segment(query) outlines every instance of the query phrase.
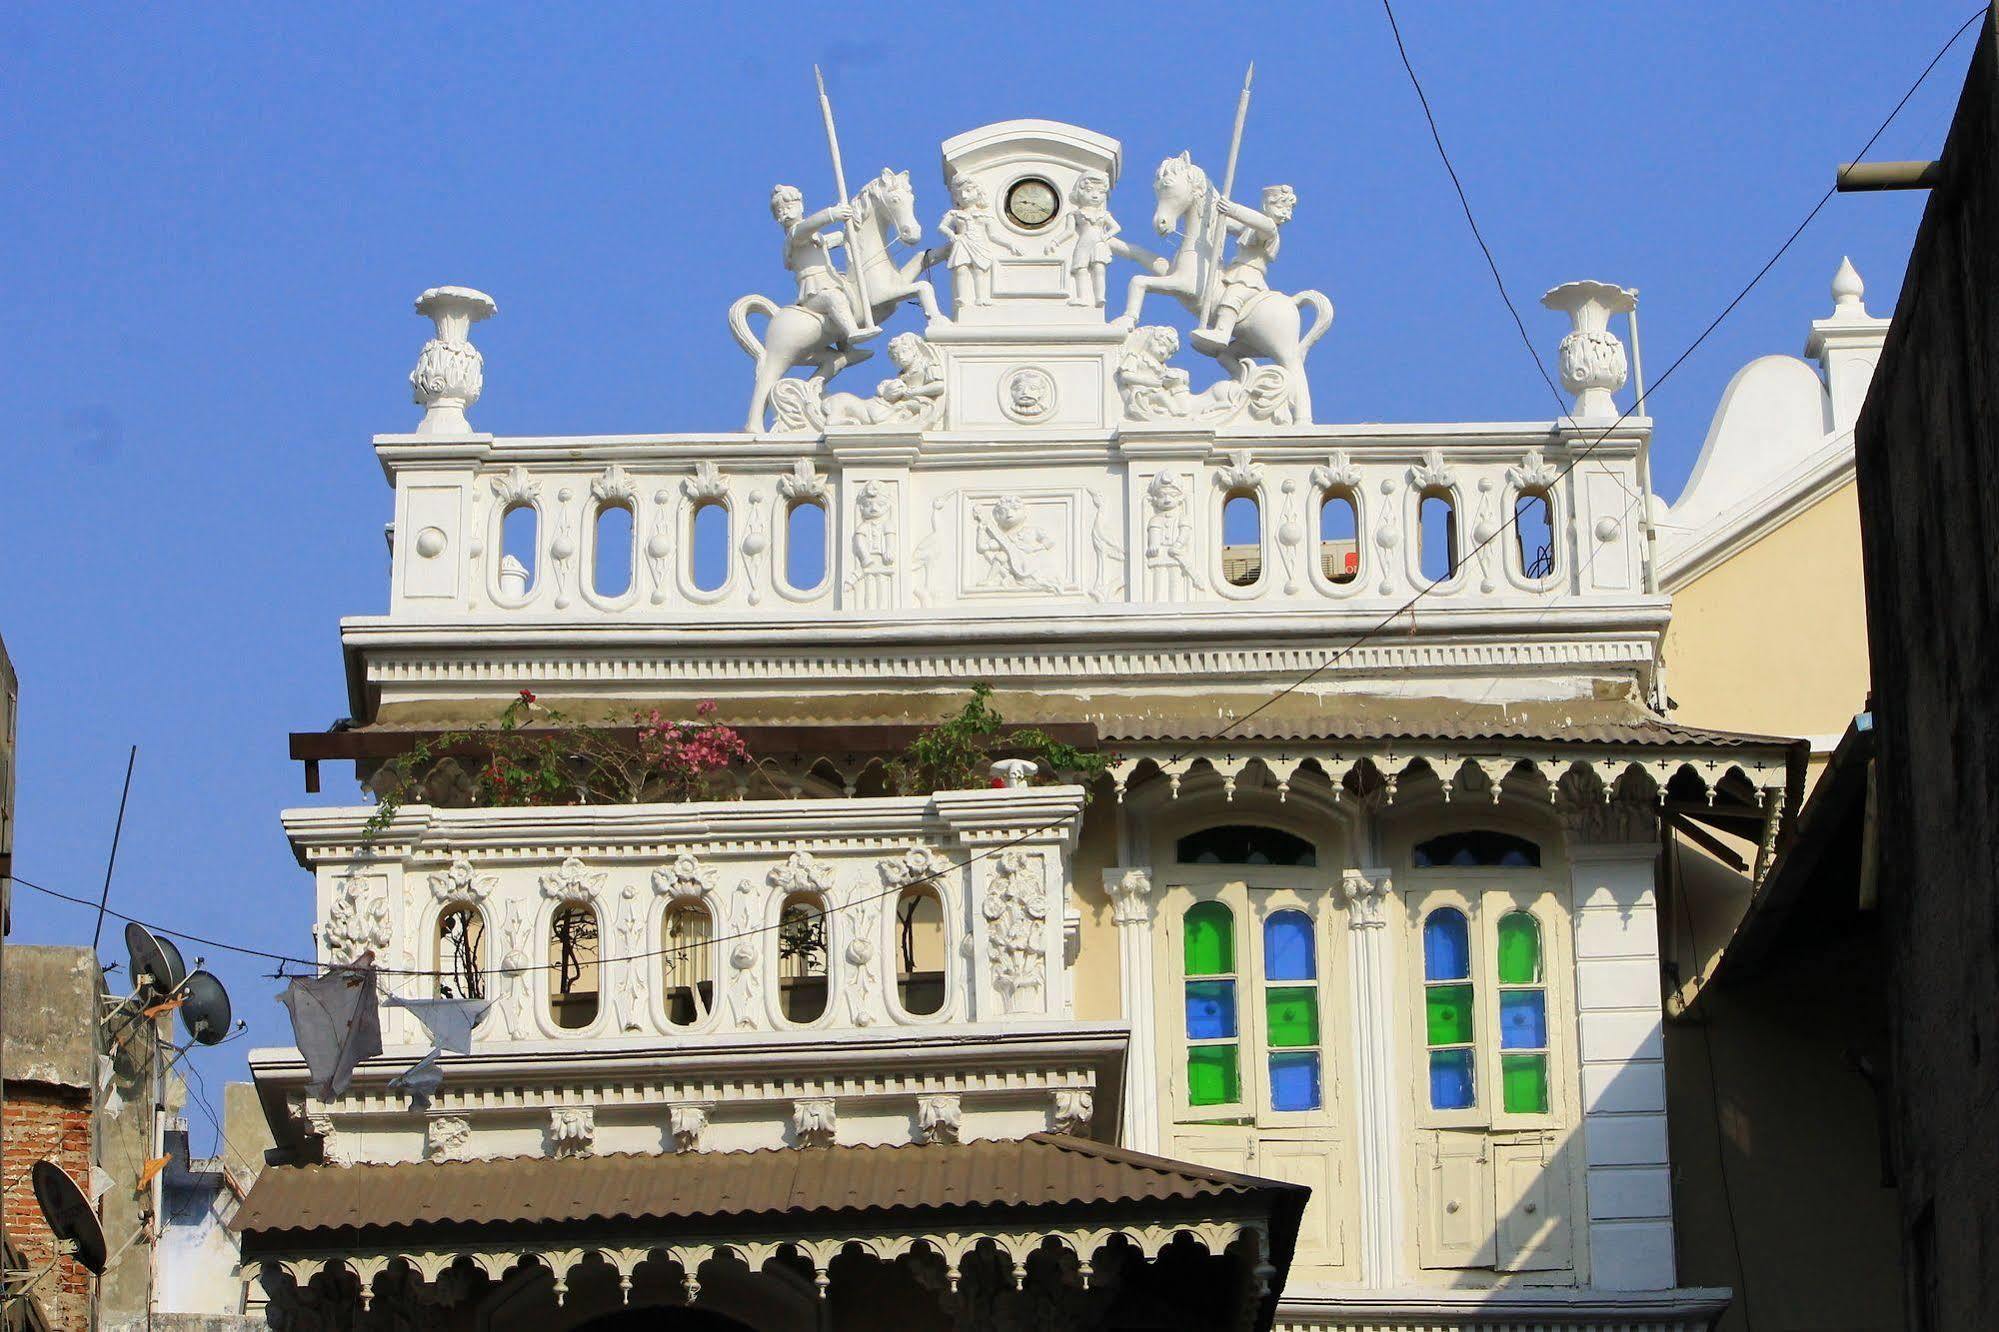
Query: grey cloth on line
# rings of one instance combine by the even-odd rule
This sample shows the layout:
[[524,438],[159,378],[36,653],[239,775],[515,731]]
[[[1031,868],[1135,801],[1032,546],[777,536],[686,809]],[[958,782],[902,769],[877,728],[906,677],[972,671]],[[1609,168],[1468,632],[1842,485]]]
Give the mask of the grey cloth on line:
[[443,1072],[438,1063],[442,1053],[441,1049],[433,1048],[424,1058],[391,1080],[388,1085],[390,1089],[404,1091],[409,1095],[409,1108],[413,1113],[427,1110],[444,1079]]
[[379,1023],[377,978],[372,950],[350,965],[333,967],[319,977],[293,979],[278,998],[290,1013],[296,1044],[313,1078],[308,1093],[321,1101],[341,1095],[350,1084],[355,1068],[362,1060],[379,1055],[383,1050]]
[[437,998],[417,999],[389,996],[383,1002],[412,1012],[424,1026],[435,1045],[442,1050],[462,1054],[471,1054],[473,1031],[492,1005],[493,1000],[465,998]]

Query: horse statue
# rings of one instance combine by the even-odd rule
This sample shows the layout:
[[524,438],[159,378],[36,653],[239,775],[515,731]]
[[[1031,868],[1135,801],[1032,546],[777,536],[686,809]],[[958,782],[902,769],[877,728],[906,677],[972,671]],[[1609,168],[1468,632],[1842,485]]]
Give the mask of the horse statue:
[[[1128,329],[1136,329],[1146,293],[1159,292],[1171,296],[1199,317],[1211,264],[1220,264],[1227,239],[1227,225],[1211,201],[1212,186],[1204,171],[1184,153],[1161,162],[1153,182],[1158,203],[1153,222],[1161,237],[1178,231],[1183,240],[1170,260],[1117,240],[1112,244],[1152,272],[1130,280],[1126,313],[1117,323]],[[1260,356],[1284,371],[1290,385],[1292,417],[1299,425],[1312,422],[1310,392],[1304,364],[1307,353],[1329,328],[1334,312],[1329,298],[1314,289],[1291,294],[1267,289],[1255,292],[1243,303],[1226,344],[1212,353],[1229,376],[1240,379],[1246,360]],[[1302,327],[1302,308],[1309,305],[1316,313],[1309,330]]]
[[[837,277],[852,311],[863,310],[857,273],[865,274],[868,309],[866,323],[876,326],[898,305],[913,298],[931,321],[942,318],[932,285],[919,276],[935,259],[930,251],[919,251],[900,264],[888,252],[891,239],[913,246],[923,237],[908,172],[883,171],[859,190],[842,230],[849,261]],[[729,310],[729,326],[737,341],[756,362],[754,384],[745,430],[753,434],[764,431],[766,409],[773,385],[793,367],[813,366],[813,378],[823,381],[873,354],[837,338],[824,315],[797,303],[781,307],[768,297],[753,293],[737,300]],[[748,319],[757,312],[769,317],[761,342],[750,329]]]

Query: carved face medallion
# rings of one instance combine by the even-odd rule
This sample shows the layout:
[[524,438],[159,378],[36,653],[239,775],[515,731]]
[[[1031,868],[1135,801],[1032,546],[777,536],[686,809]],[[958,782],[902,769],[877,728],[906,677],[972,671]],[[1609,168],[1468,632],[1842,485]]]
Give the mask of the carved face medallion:
[[1058,196],[1053,186],[1047,181],[1036,177],[1027,177],[1016,182],[1008,188],[1005,198],[1006,216],[1016,225],[1029,230],[1038,229],[1048,224],[1055,216],[1058,206]]
[[1000,406],[1008,417],[1018,422],[1032,424],[1048,417],[1054,412],[1056,397],[1054,380],[1046,371],[1036,367],[1028,366],[1014,370],[1003,378],[1000,385]]

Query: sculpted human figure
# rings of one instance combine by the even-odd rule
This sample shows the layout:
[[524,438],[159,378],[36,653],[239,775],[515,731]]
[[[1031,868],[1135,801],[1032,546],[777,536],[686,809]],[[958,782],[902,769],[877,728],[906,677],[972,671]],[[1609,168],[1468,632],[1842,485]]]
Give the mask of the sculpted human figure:
[[1196,409],[1188,371],[1167,363],[1180,348],[1178,332],[1170,326],[1158,325],[1139,327],[1126,337],[1117,362],[1117,379],[1129,416],[1142,420],[1190,417]]
[[1226,234],[1236,237],[1236,252],[1221,274],[1222,287],[1211,326],[1193,330],[1189,339],[1197,349],[1216,356],[1227,348],[1243,310],[1250,300],[1269,289],[1268,269],[1280,246],[1279,228],[1295,215],[1296,193],[1288,184],[1267,186],[1262,193],[1263,211],[1258,211],[1224,198],[1217,201]]
[[895,566],[895,531],[888,521],[892,501],[879,482],[867,481],[856,498],[857,521],[852,539],[854,566],[846,581],[858,609],[885,609],[892,598]]
[[1148,487],[1149,513],[1145,531],[1145,563],[1148,598],[1155,601],[1177,600],[1186,596],[1190,590],[1201,587],[1201,581],[1191,562],[1192,528],[1185,511],[1186,494],[1172,474],[1161,471]]
[[996,500],[989,508],[976,514],[975,551],[987,561],[982,584],[999,583],[1019,587],[1030,587],[1051,592],[1059,591],[1059,585],[1035,568],[1035,557],[1054,548],[1055,542],[1044,529],[1028,522],[1025,505],[1019,497],[1009,495]]
[[1065,240],[1073,240],[1068,265],[1070,288],[1069,305],[1104,307],[1107,297],[1107,269],[1113,254],[1113,240],[1122,230],[1106,206],[1111,183],[1105,173],[1091,169],[1079,177],[1071,192],[1072,205],[1048,240],[1052,248]]
[[939,230],[951,240],[946,261],[952,273],[954,298],[958,309],[969,305],[986,306],[992,304],[993,249],[1003,249],[1017,257],[1023,252],[1004,237],[982,186],[973,178],[958,176],[951,185],[955,206],[940,219]]
[[942,361],[933,348],[914,332],[903,332],[891,339],[887,351],[897,370],[896,376],[879,382],[876,398],[871,401],[867,424],[926,419],[942,400],[945,390],[945,379]]
[[[881,330],[863,327],[829,258],[832,246],[845,243],[843,234],[823,230],[834,222],[847,222],[852,216],[852,207],[843,202],[805,216],[802,194],[796,187],[780,184],[771,191],[771,213],[784,233],[783,255],[785,267],[794,274],[798,287],[798,306],[823,316],[832,327],[835,344],[844,347],[871,339]],[[863,358],[854,354],[847,359],[849,364]]]

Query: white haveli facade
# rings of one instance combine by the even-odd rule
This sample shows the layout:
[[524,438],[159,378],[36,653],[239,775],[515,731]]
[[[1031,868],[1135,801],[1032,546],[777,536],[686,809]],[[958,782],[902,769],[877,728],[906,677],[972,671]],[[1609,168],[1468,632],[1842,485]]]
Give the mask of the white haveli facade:
[[[1608,324],[1633,298],[1600,282],[1558,286],[1545,302],[1572,319],[1559,359],[1575,412],[1553,422],[1322,425],[1304,371],[1333,314],[1323,294],[1280,290],[1290,188],[1227,202],[1184,153],[1157,166],[1152,226],[1112,217],[1120,144],[1066,124],[1011,120],[945,142],[943,244],[926,251],[911,174],[885,171],[824,212],[782,186],[771,197],[797,298],[744,297],[729,318],[755,369],[742,433],[504,438],[473,429],[482,365],[468,332],[494,303],[462,287],[424,293],[437,329],[412,376],[423,422],[374,442],[395,494],[389,613],[343,621],[353,722],[298,749],[373,771],[426,736],[490,722],[524,689],[563,714],[611,723],[714,701],[760,760],[727,791],[676,803],[495,807],[454,756],[372,836],[373,806],[291,810],[285,830],[315,879],[322,959],[375,958],[391,992],[473,989],[495,1003],[425,1110],[389,1083],[429,1048],[410,1012],[383,1009],[385,1048],[338,1098],[316,1099],[296,1050],[252,1056],[266,1113],[299,1164],[267,1169],[236,1222],[272,1307],[299,1326],[495,1328],[1344,1328],[1706,1327],[1729,1293],[1676,1286],[1654,888],[1664,807],[1775,839],[1800,758],[1789,744],[1665,721],[1659,650],[1669,611],[1647,552],[1647,419],[1617,419],[1626,352]],[[1111,757],[1091,782],[1011,761],[979,788],[893,795],[883,768],[921,726],[956,714],[978,683],[1003,715]],[[827,383],[871,350],[889,367],[872,396]],[[874,336],[904,303],[928,316],[922,332]],[[1168,302],[1199,316],[1183,369]]]

